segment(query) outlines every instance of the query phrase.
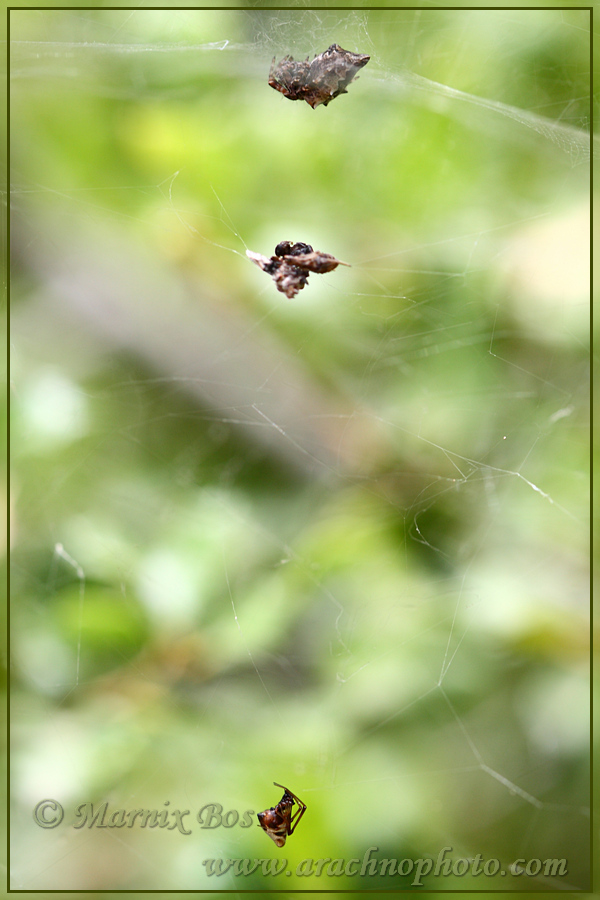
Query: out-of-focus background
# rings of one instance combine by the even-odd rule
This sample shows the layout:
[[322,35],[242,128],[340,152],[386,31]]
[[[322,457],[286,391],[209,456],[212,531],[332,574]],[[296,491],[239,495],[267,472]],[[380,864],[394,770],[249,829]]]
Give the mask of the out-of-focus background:
[[[589,13],[582,11],[35,10],[11,14],[13,501],[12,536],[12,888],[21,890],[336,889],[409,888],[415,873],[343,875],[325,866],[320,876],[295,873],[302,859],[386,859],[451,858],[537,861],[521,876],[424,876],[424,888],[535,890],[588,887],[588,495]],[[286,99],[266,84],[272,58],[313,56],[334,43],[372,57],[345,95],[318,109]],[[280,240],[303,241],[352,265],[320,276],[290,301],[245,256],[246,249],[269,256]],[[281,851],[258,826],[255,815],[282,797],[276,780],[308,804],[304,819]],[[291,876],[210,874],[205,859],[287,858]],[[124,826],[120,812],[186,809],[185,828]],[[36,824],[33,809],[50,798],[63,806],[65,819],[53,829]],[[106,827],[74,827],[78,805],[106,806]],[[202,828],[195,815],[208,803],[221,804],[230,827]],[[552,874],[551,859],[566,859],[566,874]]]

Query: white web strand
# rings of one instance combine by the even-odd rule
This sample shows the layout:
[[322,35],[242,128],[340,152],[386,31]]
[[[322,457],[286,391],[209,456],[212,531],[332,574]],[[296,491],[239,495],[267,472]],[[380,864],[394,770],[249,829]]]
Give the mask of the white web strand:
[[507,788],[510,793],[517,795],[537,809],[543,809],[545,804],[500,774],[485,763],[483,758],[468,732],[461,718],[456,711],[448,697],[442,686],[438,685],[441,693],[457,723],[477,762],[478,767]]
[[[409,87],[427,93],[433,94],[472,105],[503,116],[535,132],[568,154],[574,166],[590,161],[590,134],[577,129],[501,102],[484,98],[458,90],[448,85],[441,84],[409,71],[399,74],[387,72],[381,82],[389,88],[396,86],[400,89]],[[594,135],[594,158],[600,158],[600,141]]]
[[279,719],[283,725],[283,720],[276,704],[261,674],[250,649],[247,642],[240,623],[234,601],[233,594],[230,582],[224,547],[223,548],[223,560],[225,579],[236,625],[251,663],[261,684]]
[[77,561],[66,551],[61,543],[55,543],[54,550],[55,557],[62,559],[70,566],[74,569],[79,582],[79,593],[78,610],[77,633],[76,660],[75,686],[79,686],[82,638],[83,628],[83,613],[85,594],[85,575],[83,569]]

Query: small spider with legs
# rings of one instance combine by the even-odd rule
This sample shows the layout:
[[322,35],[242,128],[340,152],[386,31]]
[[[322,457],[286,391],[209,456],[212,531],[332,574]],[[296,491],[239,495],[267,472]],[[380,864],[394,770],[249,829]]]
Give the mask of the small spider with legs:
[[275,255],[269,258],[265,257],[261,254],[246,249],[246,255],[260,268],[272,277],[278,290],[291,299],[307,284],[310,272],[324,274],[333,271],[338,265],[349,266],[349,264],[341,261],[329,254],[314,250],[311,245],[301,242],[281,241],[275,249]]
[[[260,826],[268,834],[278,847],[283,847],[288,836],[292,834],[307,808],[299,798],[281,784],[274,783],[274,785],[283,789],[284,794],[281,800],[276,806],[257,814]],[[292,809],[295,804],[299,807],[292,816]]]

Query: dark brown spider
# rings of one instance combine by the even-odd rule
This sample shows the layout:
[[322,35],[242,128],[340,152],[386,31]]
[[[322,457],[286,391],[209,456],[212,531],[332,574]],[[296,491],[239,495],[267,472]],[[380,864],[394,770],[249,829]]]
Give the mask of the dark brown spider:
[[[298,797],[282,785],[274,783],[278,787],[282,788],[284,792],[282,799],[276,806],[257,814],[259,824],[279,848],[283,847],[288,836],[292,834],[307,808]],[[292,809],[295,804],[299,807],[292,816]]]
[[322,274],[332,271],[339,265],[349,265],[329,254],[313,250],[312,246],[301,242],[293,243],[289,241],[283,241],[278,244],[272,257],[268,258],[247,249],[246,254],[255,264],[272,277],[278,290],[291,299],[307,284],[310,272]]
[[271,87],[277,90],[290,100],[305,100],[313,109],[322,104],[326,107],[331,100],[344,93],[360,68],[368,63],[370,56],[345,50],[337,44],[333,44],[325,51],[311,60],[295,61],[292,56],[286,56],[276,65],[274,56],[270,69],[268,82]]

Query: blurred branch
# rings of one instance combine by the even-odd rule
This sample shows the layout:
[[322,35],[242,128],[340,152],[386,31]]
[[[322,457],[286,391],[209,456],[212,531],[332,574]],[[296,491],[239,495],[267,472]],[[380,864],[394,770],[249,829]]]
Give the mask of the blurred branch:
[[[178,380],[178,386],[223,420],[244,431],[247,437],[304,475],[352,469],[352,440],[347,426],[354,407],[315,382],[274,333],[251,318],[240,303],[217,292],[215,285],[203,283],[197,296],[198,285],[189,283],[180,272],[166,266],[127,231],[111,223],[110,229],[96,225],[57,235],[56,226],[45,231],[54,238],[31,243],[21,255],[18,223],[13,232],[14,250],[48,290],[36,300],[16,309],[12,325],[17,332],[53,331],[57,326],[68,331],[75,342],[82,326],[91,335],[98,355],[126,351],[163,377]],[[365,422],[361,423],[361,440],[364,444]]]

